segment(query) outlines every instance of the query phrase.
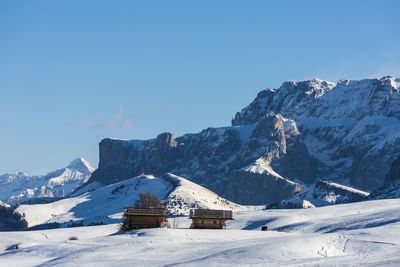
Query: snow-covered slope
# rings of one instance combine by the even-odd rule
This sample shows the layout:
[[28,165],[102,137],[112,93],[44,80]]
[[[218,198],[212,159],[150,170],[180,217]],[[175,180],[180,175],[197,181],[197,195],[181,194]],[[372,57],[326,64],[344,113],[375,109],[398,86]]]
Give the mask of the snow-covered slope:
[[63,226],[67,226],[73,224],[81,224],[85,225],[103,223],[111,223],[121,221],[123,208],[133,205],[138,196],[142,192],[151,192],[156,195],[165,202],[170,213],[174,215],[188,214],[190,208],[230,209],[236,211],[250,209],[247,207],[238,205],[227,200],[221,197],[207,189],[183,178],[171,174],[167,174],[161,177],[156,177],[148,175],[144,175],[125,180],[121,182],[102,187],[90,192],[75,197],[67,198],[50,203],[45,204],[27,205],[20,205],[17,210],[20,214],[24,214],[29,227],[41,224],[59,223]]
[[221,197],[215,193],[186,179],[177,176],[172,174],[168,174],[163,177],[164,180],[170,179],[169,180],[177,185],[168,195],[169,196],[163,198],[167,201],[167,206],[168,210],[171,214],[178,215],[188,215],[190,207],[191,208],[224,209],[227,209],[235,211],[245,210],[249,208],[248,207],[236,204]]
[[[188,229],[190,222],[187,217],[177,217],[177,229],[151,229],[120,233],[117,224],[99,226],[20,232],[0,232],[0,266],[96,266],[277,266],[400,266],[400,199],[369,201],[301,210],[269,210],[234,212],[234,221],[227,221],[227,230],[206,230]],[[270,231],[259,231],[262,225],[267,225]],[[68,240],[74,236],[76,240]],[[18,244],[19,249],[14,248]]]
[[51,172],[46,175],[35,176],[31,176],[21,172],[18,172],[14,174],[5,174],[0,176],[0,200],[4,201],[12,205],[39,198],[58,198],[66,196],[78,187],[87,181],[94,169],[87,161],[82,158],[78,158],[71,162],[67,167]]
[[[288,200],[281,201],[277,208],[289,208],[288,204],[289,205],[296,203],[300,201],[306,201],[312,204],[311,206],[318,206],[318,207],[336,204],[339,204],[355,202],[366,200],[369,195],[369,193],[361,190],[328,181],[318,181],[318,182],[310,186],[306,189],[296,194],[295,198]],[[309,207],[306,204],[305,207]],[[291,205],[294,207],[296,205]]]

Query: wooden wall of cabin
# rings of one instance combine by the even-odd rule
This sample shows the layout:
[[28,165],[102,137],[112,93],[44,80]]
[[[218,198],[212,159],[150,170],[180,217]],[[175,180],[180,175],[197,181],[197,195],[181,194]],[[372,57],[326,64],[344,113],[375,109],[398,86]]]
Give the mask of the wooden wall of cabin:
[[126,220],[128,223],[128,225],[141,225],[145,226],[147,225],[150,227],[156,227],[160,226],[161,223],[167,220],[167,218],[162,216],[126,216]]
[[225,227],[225,219],[206,219],[196,218],[192,218],[192,223],[191,228],[204,229],[224,229]]

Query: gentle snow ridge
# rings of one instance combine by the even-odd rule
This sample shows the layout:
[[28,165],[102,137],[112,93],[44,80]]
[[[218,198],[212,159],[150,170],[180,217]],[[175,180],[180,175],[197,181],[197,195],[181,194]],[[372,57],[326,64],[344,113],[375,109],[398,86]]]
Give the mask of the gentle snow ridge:
[[171,174],[167,174],[159,178],[151,175],[144,175],[125,180],[121,182],[101,187],[91,192],[85,193],[79,196],[68,198],[45,204],[27,205],[20,205],[17,210],[20,214],[24,214],[29,227],[41,224],[50,223],[60,223],[67,227],[72,222],[78,222],[87,225],[95,223],[108,223],[119,222],[122,217],[122,212],[124,207],[132,206],[141,192],[151,192],[166,203],[170,213],[174,215],[187,215],[190,208],[230,209],[236,211],[243,210],[247,210],[251,207],[242,206],[231,202],[219,196],[213,192],[184,178]]

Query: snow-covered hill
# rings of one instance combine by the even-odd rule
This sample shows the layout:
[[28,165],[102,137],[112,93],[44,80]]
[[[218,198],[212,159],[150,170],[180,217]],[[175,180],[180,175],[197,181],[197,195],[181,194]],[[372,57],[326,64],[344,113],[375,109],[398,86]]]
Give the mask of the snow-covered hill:
[[307,208],[316,206],[318,207],[330,205],[348,203],[361,201],[366,200],[370,194],[367,192],[343,185],[328,181],[318,181],[318,182],[310,186],[304,190],[298,193],[294,198],[276,203],[267,206],[267,208]]
[[160,177],[156,177],[148,175],[144,175],[125,180],[121,182],[98,188],[93,191],[85,193],[79,196],[68,198],[45,204],[27,205],[20,205],[17,210],[20,214],[24,214],[29,227],[41,224],[49,224],[54,223],[61,224],[61,227],[73,225],[84,225],[104,223],[111,223],[121,221],[123,208],[133,205],[138,196],[142,192],[151,192],[156,195],[165,202],[170,213],[174,215],[188,214],[190,208],[230,209],[236,211],[249,209],[249,207],[238,205],[223,198],[205,188],[183,178],[172,174],[167,174]]
[[60,198],[67,195],[87,181],[94,169],[87,161],[82,158],[78,158],[73,161],[66,167],[47,174],[46,175],[32,176],[19,172],[12,174],[5,174],[0,176],[0,200],[13,205],[29,200],[41,198]]
[[[188,229],[190,222],[187,217],[177,217],[177,229],[150,229],[121,233],[117,230],[119,224],[22,232],[0,232],[0,266],[18,267],[31,266],[154,266],[365,266],[400,266],[400,199],[368,201],[310,209],[290,210],[267,210],[235,212],[233,221],[227,221],[227,230],[208,230]],[[259,231],[262,225],[268,225],[269,231]]]
[[360,190],[351,187],[328,181],[318,181],[318,182],[305,190],[297,194],[296,197],[306,200],[310,201],[313,205],[318,206],[324,206],[328,205],[348,203],[361,201],[366,200],[370,193]]

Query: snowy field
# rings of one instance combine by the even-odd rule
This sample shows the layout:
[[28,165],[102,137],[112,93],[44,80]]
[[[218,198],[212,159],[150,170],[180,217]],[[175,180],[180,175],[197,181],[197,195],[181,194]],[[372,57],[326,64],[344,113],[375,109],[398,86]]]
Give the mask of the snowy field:
[[[400,198],[390,200],[380,200],[299,210],[246,211],[233,213],[235,220],[228,223],[226,230],[196,230],[188,229],[190,222],[187,217],[169,218],[171,226],[177,225],[177,229],[151,229],[120,233],[117,224],[97,226],[21,232],[0,232],[0,266],[174,266],[271,265],[304,266],[325,266],[329,265],[352,266],[366,265],[377,266],[385,265],[400,266]],[[259,230],[262,225],[267,225],[270,230],[265,232]],[[79,240],[68,240],[76,236]],[[15,249],[15,244],[19,244],[19,249]]]

